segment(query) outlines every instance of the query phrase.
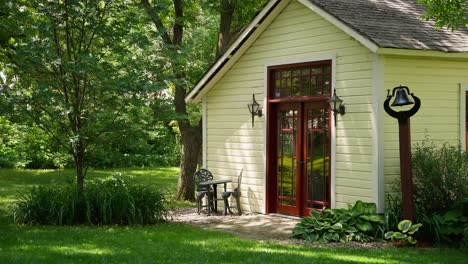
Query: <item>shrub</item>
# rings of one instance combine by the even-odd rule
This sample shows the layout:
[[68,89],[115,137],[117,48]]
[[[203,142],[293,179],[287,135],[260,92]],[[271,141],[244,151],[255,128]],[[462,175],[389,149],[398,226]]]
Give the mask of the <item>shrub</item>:
[[[417,235],[419,239],[448,244],[462,244],[464,238],[464,230],[468,225],[468,200],[465,198],[468,197],[468,156],[466,152],[462,150],[461,146],[452,146],[445,144],[438,146],[428,140],[418,144],[413,148],[412,162],[414,190],[415,220],[423,224]],[[395,221],[402,220],[401,211],[401,202],[399,198],[389,196],[388,203],[389,206],[385,213],[386,225],[387,230],[395,230]]]
[[465,197],[468,197],[468,156],[466,152],[462,150],[461,146],[452,146],[445,144],[439,147],[427,140],[416,145],[413,151],[412,161],[414,188],[414,202],[416,207],[423,213],[427,215],[434,213],[444,213],[451,209],[453,206],[462,202]]
[[433,240],[433,241],[448,244],[458,244],[463,247],[464,240],[467,239],[465,231],[468,227],[468,211],[465,209],[468,204],[468,199],[466,199],[465,203],[454,206],[454,208],[448,211],[443,214],[435,213],[429,215],[420,213],[417,214],[418,219],[427,227],[423,227],[423,234],[425,238]]
[[372,240],[382,234],[384,221],[381,215],[376,214],[376,206],[372,203],[365,203],[361,201],[357,201],[355,205],[348,205],[348,209],[325,209],[320,213],[312,210],[310,213],[312,217],[304,217],[295,227],[293,231],[293,237],[304,239],[311,242],[341,242],[356,241],[363,242]]
[[118,224],[116,225],[152,224],[164,221],[167,216],[167,202],[164,194],[154,187],[139,185],[121,179],[109,178],[103,180],[89,181],[83,193],[79,192],[75,184],[63,185],[53,184],[49,186],[40,186],[34,187],[28,192],[21,195],[15,203],[14,214],[14,222],[24,224],[61,225],[84,224],[105,225]]

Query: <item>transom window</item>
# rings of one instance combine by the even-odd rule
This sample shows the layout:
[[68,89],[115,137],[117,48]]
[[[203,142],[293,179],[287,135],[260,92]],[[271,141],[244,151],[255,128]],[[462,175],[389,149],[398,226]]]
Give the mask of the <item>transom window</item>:
[[330,61],[324,61],[311,64],[299,64],[292,67],[290,66],[286,69],[280,69],[274,70],[274,74],[272,74],[273,84],[272,98],[302,97],[317,96],[330,96],[331,92],[331,68]]

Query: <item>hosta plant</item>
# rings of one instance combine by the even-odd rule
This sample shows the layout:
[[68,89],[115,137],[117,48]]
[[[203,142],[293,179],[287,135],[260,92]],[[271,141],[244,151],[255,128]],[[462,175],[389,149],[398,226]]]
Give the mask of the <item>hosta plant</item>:
[[365,203],[361,201],[357,201],[355,205],[348,205],[348,209],[325,209],[320,213],[316,211],[310,211],[311,217],[304,217],[295,227],[293,231],[293,237],[303,239],[312,242],[341,242],[356,241],[363,242],[373,240],[383,228],[383,217],[377,214],[375,204],[371,203]]
[[417,223],[419,224],[414,224],[409,220],[402,220],[398,225],[398,229],[402,232],[394,231],[390,231],[384,234],[385,239],[390,239],[395,242],[400,242],[412,244],[416,244],[416,240],[413,236],[415,232],[417,232],[422,225],[423,224]]

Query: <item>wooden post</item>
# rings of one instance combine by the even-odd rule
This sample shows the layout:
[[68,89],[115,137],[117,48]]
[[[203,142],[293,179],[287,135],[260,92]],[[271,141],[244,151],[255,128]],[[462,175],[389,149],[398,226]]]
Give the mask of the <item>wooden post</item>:
[[411,164],[411,149],[410,126],[410,118],[405,116],[406,115],[402,115],[398,118],[399,128],[399,139],[400,161],[401,188],[402,192],[402,202],[403,218],[409,220],[414,221],[414,214],[413,191],[412,171]]
[[[390,102],[397,89],[406,89],[409,94],[409,88],[400,86],[393,89],[392,95],[390,95],[390,90],[388,90],[387,98],[384,102],[384,110],[392,117],[398,119],[399,127],[399,138],[400,160],[400,173],[401,179],[402,201],[403,218],[414,221],[413,183],[412,178],[411,157],[411,148],[410,125],[410,117],[417,113],[422,103],[418,97],[411,93],[414,100],[414,105],[410,110],[397,112],[390,107]],[[408,103],[403,104],[408,106]]]

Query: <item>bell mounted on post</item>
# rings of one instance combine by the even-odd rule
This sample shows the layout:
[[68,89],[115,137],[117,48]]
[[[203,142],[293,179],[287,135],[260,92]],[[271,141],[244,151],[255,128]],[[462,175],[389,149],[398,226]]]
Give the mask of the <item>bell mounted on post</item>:
[[[395,99],[391,106],[401,106],[410,105],[414,104],[414,100],[408,96],[409,92],[409,88],[405,86],[400,86],[395,88],[394,89],[392,95],[393,96],[395,96]],[[395,94],[395,89],[396,91],[396,97]]]

